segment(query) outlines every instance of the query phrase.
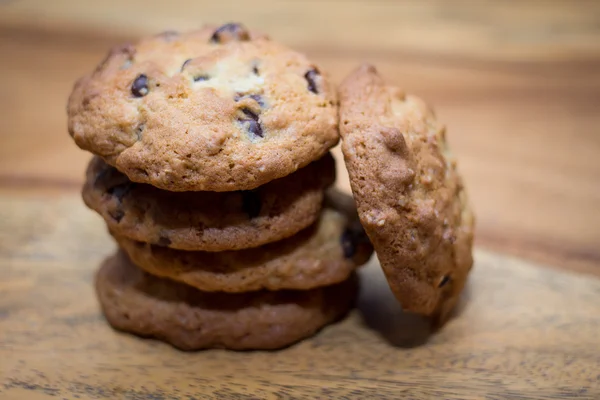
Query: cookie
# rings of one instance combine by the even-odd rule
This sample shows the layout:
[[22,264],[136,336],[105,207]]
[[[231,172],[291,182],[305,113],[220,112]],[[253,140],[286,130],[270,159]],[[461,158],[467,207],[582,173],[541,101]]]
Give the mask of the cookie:
[[437,122],[433,113],[422,100],[385,83],[374,67],[365,64],[347,77],[339,89],[342,148],[361,222],[371,240],[391,288],[405,310],[443,319],[453,307],[460,295],[473,262],[472,251],[474,220],[456,163],[446,143],[444,126]]
[[182,251],[135,241],[118,235],[114,235],[119,245],[129,256],[133,263],[152,275],[167,278],[184,283],[204,291],[243,292],[255,291],[263,289],[274,290],[290,289],[305,290],[338,283],[348,278],[358,266],[364,264],[369,258],[372,252],[372,248],[362,229],[356,230],[344,215],[332,209],[326,209],[316,224],[285,240],[246,250],[217,252]]
[[303,55],[246,29],[241,24],[228,24],[219,28],[209,27],[187,33],[173,32],[144,39],[137,43],[115,47],[95,71],[77,81],[68,102],[68,125],[70,134],[78,146],[100,156],[135,182],[147,183],[168,191],[222,191],[251,190],[278,178],[284,177],[320,158],[339,141],[337,103],[335,90],[323,72]]
[[325,188],[335,181],[335,164],[331,155],[327,155],[287,177],[278,179],[251,191],[223,192],[168,192],[146,184],[133,183],[125,176],[96,156],[89,165],[82,194],[86,205],[101,214],[112,232],[131,239],[183,250],[222,251],[255,247],[291,236],[313,223],[321,211]]
[[143,272],[130,262],[125,253],[119,252],[103,263],[96,276],[96,291],[105,317],[114,328],[142,336],[158,338],[184,350],[194,350],[210,348],[247,349],[274,349],[287,346],[312,335],[322,327],[341,317],[353,304],[356,285],[355,277],[337,285],[306,291],[261,291],[241,294],[207,293],[185,285],[155,277]]

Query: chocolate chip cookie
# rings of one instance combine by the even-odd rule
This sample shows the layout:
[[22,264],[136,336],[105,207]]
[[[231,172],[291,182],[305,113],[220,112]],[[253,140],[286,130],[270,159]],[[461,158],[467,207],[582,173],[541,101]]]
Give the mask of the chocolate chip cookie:
[[325,188],[332,184],[335,179],[335,164],[331,155],[327,155],[286,177],[275,180],[251,191],[222,192],[170,192],[158,189],[150,185],[130,182],[126,176],[96,157],[92,160],[87,169],[86,182],[82,192],[85,203],[103,216],[110,230],[116,234],[135,240],[183,250],[222,251],[255,247],[291,236],[313,223],[321,211]]
[[373,66],[364,65],[347,77],[340,88],[340,127],[342,138],[342,147],[361,222],[371,240],[393,292],[406,310],[437,317],[443,319],[457,301],[472,265],[472,248],[474,219],[455,160],[446,143],[444,126],[438,123],[433,113],[422,100],[385,83]]
[[254,189],[272,180],[286,176],[320,158],[339,141],[337,103],[335,91],[323,71],[303,55],[251,31],[239,24],[228,24],[218,28],[210,27],[187,33],[171,32],[144,39],[137,43],[115,47],[95,71],[77,81],[68,102],[68,124],[70,134],[81,148],[99,155],[135,182],[147,183],[168,191],[230,191]]
[[354,301],[356,285],[355,277],[333,286],[305,291],[280,291],[276,292],[262,291],[239,294],[211,293],[202,292],[194,288],[168,280],[160,279],[143,272],[130,262],[124,253],[120,252],[105,261],[96,275],[96,290],[103,311],[108,321],[114,328],[142,336],[158,338],[184,350],[193,350],[210,348],[249,349],[274,349],[284,347],[310,336],[324,326],[345,314]]
[[118,235],[114,235],[119,245],[129,256],[132,262],[147,272],[156,276],[173,279],[205,291],[242,292],[254,291],[262,289],[275,290],[287,289],[304,290],[338,283],[348,278],[358,266],[364,264],[369,258],[372,252],[372,248],[363,230],[357,228],[341,213],[333,209],[326,209],[316,224],[287,239],[256,248],[236,251],[212,252],[182,251],[135,241]]

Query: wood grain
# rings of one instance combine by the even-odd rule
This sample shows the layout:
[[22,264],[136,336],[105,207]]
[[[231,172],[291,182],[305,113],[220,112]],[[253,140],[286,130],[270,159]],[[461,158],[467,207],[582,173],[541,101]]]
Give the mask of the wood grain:
[[42,26],[52,30],[67,29],[124,35],[137,35],[150,34],[168,29],[193,29],[205,23],[222,23],[232,21],[244,21],[248,24],[262,29],[289,45],[345,52],[391,54],[396,52],[496,60],[552,60],[585,57],[600,52],[598,43],[600,7],[595,0],[521,0],[517,2],[458,0],[395,1],[383,0],[347,0],[303,1],[255,0],[250,4],[244,1],[176,0],[155,3],[150,6],[143,0],[105,0],[101,2],[62,0],[53,0],[51,5],[45,0],[8,1],[0,14],[0,24],[7,26]]
[[0,190],[0,399],[87,398],[91,399],[300,399],[383,398],[505,399],[512,398],[558,399],[569,398],[597,399],[600,395],[600,280],[556,271],[484,251],[477,251],[475,268],[460,310],[442,331],[431,334],[425,321],[403,314],[387,288],[375,259],[361,271],[362,287],[358,309],[343,321],[321,331],[315,337],[279,352],[243,352],[213,351],[183,353],[157,341],[140,339],[111,330],[100,314],[91,283],[97,264],[114,249],[101,219],[83,206],[78,196],[55,194],[20,194]]

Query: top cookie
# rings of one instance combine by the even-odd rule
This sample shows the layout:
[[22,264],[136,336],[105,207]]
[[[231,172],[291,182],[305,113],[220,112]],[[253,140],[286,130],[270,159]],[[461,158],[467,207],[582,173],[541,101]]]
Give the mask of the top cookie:
[[472,247],[474,218],[469,206],[460,176],[445,140],[445,128],[437,122],[433,113],[420,98],[404,94],[399,88],[387,85],[372,66],[364,65],[347,77],[340,87],[340,129],[342,137],[342,147],[361,222],[372,242],[392,290],[405,310],[444,319],[457,301],[472,265]]
[[288,175],[324,155],[339,139],[335,90],[321,71],[303,55],[291,50],[237,24],[228,24],[218,28],[207,27],[188,33],[168,32],[142,40],[135,45],[127,44],[113,48],[96,70],[76,83],[68,103],[69,131],[77,145],[102,157],[134,181],[150,184],[169,191],[220,191],[249,190],[275,179]]

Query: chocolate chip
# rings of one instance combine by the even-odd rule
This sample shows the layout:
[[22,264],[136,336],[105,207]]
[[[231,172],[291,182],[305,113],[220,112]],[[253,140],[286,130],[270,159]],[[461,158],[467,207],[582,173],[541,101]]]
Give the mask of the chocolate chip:
[[183,71],[188,64],[192,61],[192,59],[188,59],[185,61],[184,62],[181,67],[181,72],[183,72]]
[[172,244],[172,242],[169,238],[164,236],[160,236],[157,244],[160,246],[166,247]]
[[259,71],[257,63],[254,63],[252,67],[252,71],[254,74],[258,76],[259,75]]
[[243,118],[238,121],[248,130],[248,131],[254,135],[263,138],[263,131],[261,126],[259,122],[259,116],[250,109],[245,108],[241,110],[248,118]]
[[451,279],[452,278],[448,275],[444,275],[438,285],[438,288],[442,288],[443,287],[449,283],[450,283]]
[[117,223],[121,221],[124,216],[124,214],[123,210],[119,209],[118,209],[114,211],[109,211],[109,214]]
[[[132,184],[125,175],[121,174],[117,169],[105,163],[102,168],[98,171],[94,179],[94,187],[99,190],[106,193],[111,194],[115,191],[115,188],[120,186],[123,187]],[[116,190],[118,193],[119,189]]]
[[247,95],[249,94],[236,93],[233,100],[237,102],[244,99],[245,98],[250,98],[254,100],[262,107],[266,106],[265,105],[264,99],[261,95],[257,94],[253,94]]
[[220,27],[215,31],[211,37],[210,42],[215,43],[226,43],[232,41],[246,41],[250,40],[250,36],[246,28],[242,25],[238,23],[229,23]]
[[362,226],[358,221],[350,224],[343,233],[340,239],[341,244],[344,255],[347,258],[352,258],[356,254],[357,248],[370,243],[369,239],[366,234]]
[[105,182],[111,173],[112,174],[115,169],[112,167],[105,167],[107,168],[102,168],[96,175],[94,179],[94,186],[100,186],[104,180]]
[[248,131],[254,135],[262,138],[263,136],[263,131],[261,126],[259,122],[255,120],[251,119],[243,119],[239,121],[241,122]]
[[194,82],[205,81],[210,79],[210,77],[209,76],[205,74],[202,74],[194,77]]
[[345,258],[352,258],[356,252],[356,244],[354,238],[354,236],[350,230],[345,230],[341,237],[341,244],[343,252]]
[[249,96],[249,97],[253,99],[262,107],[266,106],[265,105],[264,100],[262,96],[257,94],[253,94]]
[[145,74],[141,74],[136,77],[136,78],[132,84],[131,89],[132,94],[136,97],[142,97],[148,94],[149,89],[148,88],[148,80],[146,75]]
[[108,189],[107,188],[107,193],[117,198],[117,199],[120,203],[126,195],[132,190],[135,185],[135,184],[131,182],[126,183],[114,186]]
[[257,113],[256,113],[252,110],[247,108],[243,108],[241,111],[246,115],[252,119],[254,120],[258,120],[259,117]]
[[257,217],[260,213],[262,206],[260,197],[257,191],[241,191],[242,199],[242,209],[251,219]]
[[317,94],[319,93],[318,86],[316,81],[320,76],[320,74],[318,70],[313,68],[314,69],[309,70],[304,76],[307,81],[309,91],[313,92],[313,93]]

